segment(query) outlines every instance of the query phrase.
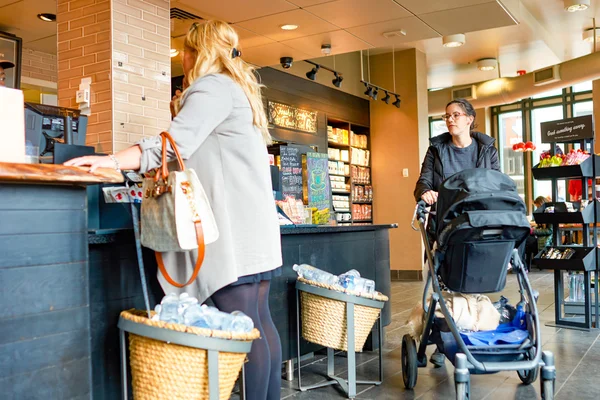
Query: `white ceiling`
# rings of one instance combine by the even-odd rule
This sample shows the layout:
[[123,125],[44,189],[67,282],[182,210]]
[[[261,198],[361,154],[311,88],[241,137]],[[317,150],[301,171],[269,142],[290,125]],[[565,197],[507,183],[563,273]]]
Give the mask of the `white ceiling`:
[[[499,76],[514,76],[519,68],[530,71],[589,53],[592,46],[581,41],[581,32],[592,25],[592,17],[600,17],[600,0],[592,0],[592,7],[585,12],[569,13],[563,11],[563,0],[217,0],[171,0],[171,7],[177,7],[206,19],[219,18],[233,23],[239,34],[244,58],[248,61],[261,66],[278,64],[280,56],[290,56],[297,60],[319,57],[321,44],[331,44],[333,55],[368,49],[373,54],[412,48],[416,48],[426,53],[428,66],[428,84],[429,88],[461,85],[491,79]],[[35,16],[42,12],[56,12],[56,0],[0,0],[0,29],[23,37],[24,47],[56,53],[55,24],[41,22]],[[455,33],[466,33],[466,44],[459,48],[444,48],[441,43],[441,36]],[[181,47],[183,37],[191,21],[173,20],[173,47]],[[476,69],[476,59],[498,57],[500,67],[497,71],[483,72]],[[407,35],[391,38],[384,37],[383,32],[403,30]],[[286,32],[280,29],[281,24],[299,24],[298,30]],[[176,63],[173,72],[178,72]]]

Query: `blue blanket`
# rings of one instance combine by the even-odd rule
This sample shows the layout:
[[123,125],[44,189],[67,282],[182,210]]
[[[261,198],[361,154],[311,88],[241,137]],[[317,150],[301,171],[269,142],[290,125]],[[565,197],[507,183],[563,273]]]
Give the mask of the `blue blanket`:
[[460,334],[466,345],[483,346],[506,344],[521,344],[524,340],[528,338],[528,332],[524,326],[514,326],[518,324],[510,323],[500,324],[497,329],[490,331],[466,332],[461,332]]

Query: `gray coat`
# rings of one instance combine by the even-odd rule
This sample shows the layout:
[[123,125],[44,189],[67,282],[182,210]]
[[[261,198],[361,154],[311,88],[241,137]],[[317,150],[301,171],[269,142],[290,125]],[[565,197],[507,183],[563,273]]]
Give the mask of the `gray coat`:
[[[195,170],[209,198],[220,234],[217,241],[206,246],[205,260],[195,283],[183,289],[178,289],[168,284],[159,272],[158,277],[164,291],[179,293],[184,291],[197,297],[202,303],[216,291],[243,276],[272,270],[282,265],[280,229],[273,196],[267,150],[260,132],[253,126],[253,116],[248,99],[240,86],[223,73],[202,77],[193,83],[182,98],[182,108],[170,125],[169,131],[175,141],[187,167]],[[196,259],[196,251],[185,253],[163,253],[166,270],[176,281],[185,282],[191,275]],[[145,138],[138,143],[142,151],[140,173],[150,170],[160,165],[161,142],[159,137]],[[169,158],[173,161],[174,155],[169,149]]]

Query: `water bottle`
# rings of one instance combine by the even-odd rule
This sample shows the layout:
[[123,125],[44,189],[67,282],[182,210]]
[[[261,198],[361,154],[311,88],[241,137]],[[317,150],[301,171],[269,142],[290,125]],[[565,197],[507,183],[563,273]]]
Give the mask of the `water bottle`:
[[172,293],[163,298],[161,302],[161,307],[159,317],[161,321],[173,323],[181,323],[181,319],[180,315],[178,311],[179,305],[179,298],[176,294]]
[[214,307],[207,307],[204,309],[205,315],[205,319],[210,329],[218,330],[222,330],[222,326],[226,315],[229,314],[223,313]]
[[191,305],[185,309],[183,314],[184,324],[190,326],[202,328],[209,328],[209,325],[205,317],[205,310],[206,306],[202,306],[196,303],[196,304]]
[[577,297],[576,292],[577,294],[577,281],[576,277],[577,275],[572,272],[569,272],[568,278],[569,286],[569,301],[576,301]]
[[358,292],[364,294],[372,295],[375,290],[375,282],[364,278],[354,276],[354,275],[343,274],[338,277],[339,279],[339,285],[343,288],[352,291]]
[[583,274],[578,274],[576,275],[577,279],[577,288],[576,301],[579,302],[583,302],[585,301],[585,297],[584,292],[585,292],[584,283],[584,278]]
[[512,322],[512,325],[517,328],[522,329],[526,329],[526,322],[525,315],[526,317],[525,307],[525,302],[522,301],[517,304],[515,317],[514,318]]
[[299,265],[295,264],[293,267],[294,271],[296,271],[299,276],[305,279],[334,286],[338,283],[338,279],[335,275],[306,264]]
[[239,333],[246,333],[250,332],[254,328],[254,324],[251,318],[246,315],[240,311],[235,311],[230,314],[226,315],[223,319],[222,330],[234,332]]
[[188,293],[181,293],[178,300],[179,301],[178,312],[182,317],[184,313],[187,308],[193,305],[198,304],[198,300],[194,297],[190,297]]

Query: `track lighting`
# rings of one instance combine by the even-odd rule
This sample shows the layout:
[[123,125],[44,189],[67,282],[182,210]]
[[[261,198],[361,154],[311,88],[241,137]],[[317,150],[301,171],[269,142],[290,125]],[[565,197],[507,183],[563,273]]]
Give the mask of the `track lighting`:
[[370,83],[362,80],[361,81],[365,86],[367,90],[363,93],[373,100],[377,100],[378,92],[381,91],[385,93],[385,96],[381,100],[387,104],[390,104],[391,96],[395,96],[395,100],[392,104],[398,108],[400,108],[401,101],[399,97],[400,95],[389,90]]
[[[332,72],[335,77],[331,82],[336,87],[342,87],[342,82],[344,79],[341,72],[332,69],[324,65],[313,62],[308,60],[303,60],[313,66],[313,69],[312,69],[306,73],[306,77],[312,81],[316,80],[317,74],[322,68],[326,71]],[[335,69],[335,62],[334,67]]]
[[322,69],[329,71],[333,73],[335,77],[332,81],[332,84],[336,87],[340,88],[342,83],[343,79],[342,73],[323,65],[319,64],[313,62],[308,60],[303,60],[308,63],[314,66],[310,71],[305,74],[307,78],[314,81],[316,78],[316,74]]
[[332,84],[337,87],[340,88],[342,84],[343,78],[340,73],[334,72],[334,74],[335,78],[332,80]]
[[386,96],[381,100],[387,104],[389,104],[390,99],[391,97],[387,91],[385,91]]
[[317,72],[319,72],[319,67],[318,65],[306,73],[306,77],[312,81],[314,81],[317,77]]

